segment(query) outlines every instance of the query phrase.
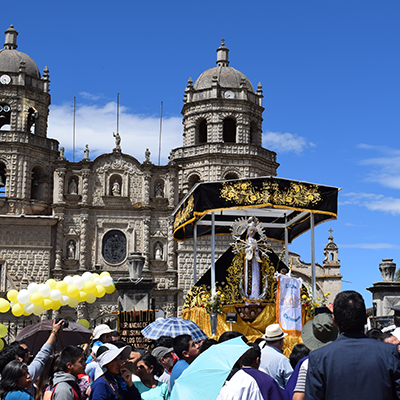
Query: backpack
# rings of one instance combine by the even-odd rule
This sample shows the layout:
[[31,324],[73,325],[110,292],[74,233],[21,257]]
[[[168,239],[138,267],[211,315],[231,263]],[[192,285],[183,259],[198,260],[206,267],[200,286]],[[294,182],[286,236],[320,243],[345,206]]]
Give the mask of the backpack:
[[[79,393],[77,391],[75,387],[73,386],[77,386],[79,385],[72,385],[67,382],[65,383],[68,383],[71,388],[73,392],[73,400],[81,400],[80,391],[79,387],[78,387]],[[59,383],[53,387],[53,388],[50,400],[53,400],[53,397],[55,390]]]

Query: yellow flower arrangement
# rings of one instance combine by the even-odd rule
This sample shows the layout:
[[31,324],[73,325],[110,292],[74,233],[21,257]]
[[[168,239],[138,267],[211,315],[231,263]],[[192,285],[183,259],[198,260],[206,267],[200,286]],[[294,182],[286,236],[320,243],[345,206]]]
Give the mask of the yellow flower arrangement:
[[213,296],[207,295],[202,298],[202,303],[201,307],[205,309],[207,313],[217,313],[222,314],[221,306],[224,304],[224,294],[220,292],[222,291],[217,291],[217,293]]
[[330,292],[324,293],[323,296],[318,296],[317,299],[314,299],[311,293],[311,291],[309,287],[307,287],[308,293],[307,295],[305,294],[302,295],[302,303],[305,308],[306,309],[309,316],[313,317],[315,314],[315,308],[322,307],[326,307],[328,303],[328,296],[332,293]]

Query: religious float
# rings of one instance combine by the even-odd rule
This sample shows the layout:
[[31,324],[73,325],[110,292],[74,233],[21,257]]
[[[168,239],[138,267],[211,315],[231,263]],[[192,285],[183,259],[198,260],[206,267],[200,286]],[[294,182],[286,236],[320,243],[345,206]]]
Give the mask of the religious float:
[[[203,183],[195,185],[174,211],[174,238],[179,241],[193,239],[194,267],[193,286],[186,298],[182,312],[182,316],[195,322],[209,335],[218,336],[231,329],[226,319],[227,313],[235,313],[238,317],[232,328],[243,333],[251,342],[264,334],[266,326],[278,322],[287,334],[286,346],[291,348],[300,341],[300,332],[306,320],[306,314],[301,302],[301,295],[316,295],[314,233],[314,226],[337,217],[337,208],[338,188],[278,178],[270,176],[250,179]],[[310,294],[300,280],[291,277],[288,256],[288,245],[297,237],[307,231],[311,232],[311,258],[312,270]],[[196,255],[197,237],[211,235],[211,267],[198,281],[196,277]],[[215,235],[231,235],[233,239],[231,246],[216,262],[215,257]],[[272,248],[272,241],[278,241],[284,245],[284,250],[279,258]]]

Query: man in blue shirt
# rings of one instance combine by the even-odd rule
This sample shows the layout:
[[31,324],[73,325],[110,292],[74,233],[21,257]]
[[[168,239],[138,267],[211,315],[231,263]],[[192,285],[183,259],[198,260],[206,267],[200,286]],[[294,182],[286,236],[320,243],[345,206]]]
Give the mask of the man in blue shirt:
[[170,380],[170,387],[172,392],[175,382],[183,372],[194,360],[198,356],[199,352],[198,346],[192,339],[190,335],[180,335],[175,337],[173,343],[174,353],[180,358],[174,366],[171,373]]

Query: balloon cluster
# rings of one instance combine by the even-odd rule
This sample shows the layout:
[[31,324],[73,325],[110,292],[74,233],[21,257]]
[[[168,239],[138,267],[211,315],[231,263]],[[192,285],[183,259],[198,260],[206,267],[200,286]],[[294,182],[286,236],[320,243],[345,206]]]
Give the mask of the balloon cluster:
[[94,303],[97,298],[101,298],[107,293],[113,293],[115,290],[115,286],[109,272],[96,273],[86,272],[81,276],[77,275],[73,276],[67,276],[61,281],[57,281],[53,279],[48,279],[45,284],[30,283],[26,289],[18,291],[14,289],[8,291],[7,295],[8,301],[4,298],[0,298],[0,312],[3,313],[7,312],[11,309],[12,314],[17,317],[22,315],[27,316],[33,314],[37,316],[41,315],[44,310],[57,310],[62,306],[76,307],[80,302]]

